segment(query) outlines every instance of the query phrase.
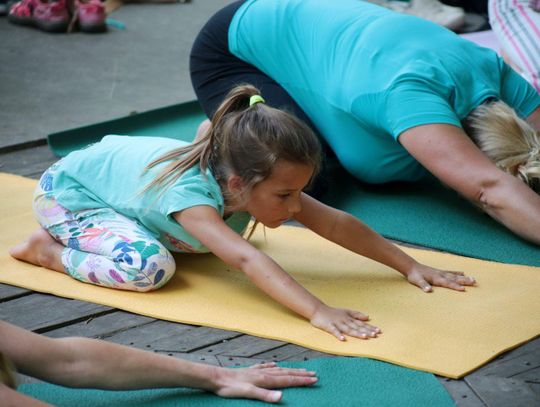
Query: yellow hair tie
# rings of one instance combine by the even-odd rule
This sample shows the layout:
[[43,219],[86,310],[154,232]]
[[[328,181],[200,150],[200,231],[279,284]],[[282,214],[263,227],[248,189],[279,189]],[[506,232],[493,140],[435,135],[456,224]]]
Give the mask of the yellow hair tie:
[[262,97],[261,95],[253,95],[250,97],[249,104],[250,107],[258,103],[265,103],[265,101]]

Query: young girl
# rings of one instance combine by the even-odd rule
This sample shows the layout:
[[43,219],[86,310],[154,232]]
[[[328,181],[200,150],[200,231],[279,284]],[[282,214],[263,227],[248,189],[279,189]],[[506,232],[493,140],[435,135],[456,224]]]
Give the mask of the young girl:
[[189,146],[175,139],[115,136],[109,136],[86,149],[72,153],[46,171],[39,182],[34,199],[34,210],[42,229],[35,232],[28,241],[11,250],[12,257],[68,274],[81,281],[118,289],[145,291],[161,288],[172,276],[176,268],[171,252],[212,252],[228,264],[244,272],[253,283],[277,301],[306,318],[315,326],[345,340],[345,335],[361,338],[374,338],[382,331],[366,322],[369,318],[360,312],[328,306],[308,292],[270,258],[241,237],[252,217],[267,227],[274,228],[292,218],[320,235],[348,249],[382,263],[402,273],[408,281],[427,292],[435,285],[462,291],[475,281],[462,273],[441,271],[420,264],[352,216],[323,204],[303,193],[319,167],[321,151],[318,139],[308,127],[291,115],[266,105],[255,87],[245,85],[234,88],[217,110],[208,129]]

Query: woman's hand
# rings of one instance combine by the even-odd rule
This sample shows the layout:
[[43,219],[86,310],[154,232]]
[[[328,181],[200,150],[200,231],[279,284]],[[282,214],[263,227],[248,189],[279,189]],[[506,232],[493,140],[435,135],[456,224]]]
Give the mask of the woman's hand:
[[310,320],[312,325],[333,335],[341,341],[345,341],[345,335],[362,339],[367,339],[374,338],[381,333],[380,329],[364,322],[369,320],[369,317],[359,312],[346,309],[334,308],[321,303],[316,310]]
[[432,292],[432,286],[438,286],[460,291],[465,291],[465,286],[472,286],[476,284],[475,278],[465,276],[463,272],[446,271],[440,270],[418,263],[407,273],[406,278],[410,283],[419,287],[425,292]]
[[282,397],[282,392],[270,389],[304,386],[309,386],[317,382],[317,378],[315,372],[299,369],[280,368],[274,362],[255,365],[249,368],[231,369],[225,369],[221,370],[216,379],[217,388],[214,390],[215,394],[223,397],[236,398],[240,397],[245,398],[261,400],[267,402],[276,403],[280,401]]

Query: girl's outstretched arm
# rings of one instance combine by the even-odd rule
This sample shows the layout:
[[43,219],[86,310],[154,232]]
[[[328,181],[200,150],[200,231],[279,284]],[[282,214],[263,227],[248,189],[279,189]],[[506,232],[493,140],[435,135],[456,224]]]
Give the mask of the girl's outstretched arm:
[[[444,124],[434,124],[414,127],[402,133],[398,139],[401,143],[423,166],[444,183],[478,206],[495,219],[523,238],[540,245],[540,196],[519,179],[497,168],[489,159],[473,142],[462,129],[455,126]],[[540,127],[540,107],[530,117],[531,123],[538,128]]]
[[432,291],[432,285],[444,287],[464,292],[466,286],[475,285],[475,280],[459,272],[445,271],[435,269],[419,263],[400,249],[353,216],[345,212],[330,207],[303,193],[302,198],[302,211],[295,215],[295,219],[321,236],[354,252],[388,266],[398,271],[406,277],[409,282],[419,287],[426,292]]
[[[224,397],[242,397],[262,400],[268,402],[278,402],[282,395],[280,391],[268,390],[278,388],[311,385],[317,381],[315,373],[300,369],[282,369],[271,363],[240,369],[227,369],[188,361],[99,340],[84,338],[65,338],[55,339],[36,334],[7,323],[0,321],[0,352],[13,362],[19,372],[50,382],[70,387],[85,387],[116,390],[127,389],[191,387],[207,390]],[[6,387],[0,387],[0,393],[10,397],[18,396]]]
[[227,226],[215,209],[209,206],[195,206],[174,214],[174,218],[191,234],[226,263],[244,272],[253,283],[263,291],[278,302],[309,320],[313,325],[330,333],[341,340],[345,340],[344,334],[364,339],[377,336],[380,330],[366,323],[368,317],[361,313],[355,311],[330,307],[314,296],[297,282],[269,257],[257,249]]

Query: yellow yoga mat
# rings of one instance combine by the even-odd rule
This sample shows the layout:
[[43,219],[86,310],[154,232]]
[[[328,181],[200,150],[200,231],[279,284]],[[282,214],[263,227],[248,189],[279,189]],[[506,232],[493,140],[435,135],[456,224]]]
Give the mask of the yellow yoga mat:
[[464,271],[477,279],[478,285],[464,293],[438,288],[430,295],[407,283],[400,274],[372,261],[349,252],[319,237],[306,229],[285,226],[263,233],[260,227],[251,242],[271,256],[309,290],[330,305],[355,309],[370,315],[374,324],[384,331],[378,339],[364,340],[350,338],[344,343],[313,327],[308,322],[269,298],[247,280],[242,273],[231,269],[211,255],[183,255],[177,257],[178,270],[171,282],[161,290],[149,293],[123,292],[81,283],[68,276],[14,260],[7,253],[8,248],[24,240],[37,226],[31,211],[31,197],[35,181],[0,173],[2,192],[0,199],[0,282],[57,295],[106,305],[155,318],[232,330],[293,343],[333,354],[369,357],[454,378],[461,377],[498,355],[540,334],[540,268],[495,263],[452,255],[408,248],[402,249],[421,262],[440,268]]

